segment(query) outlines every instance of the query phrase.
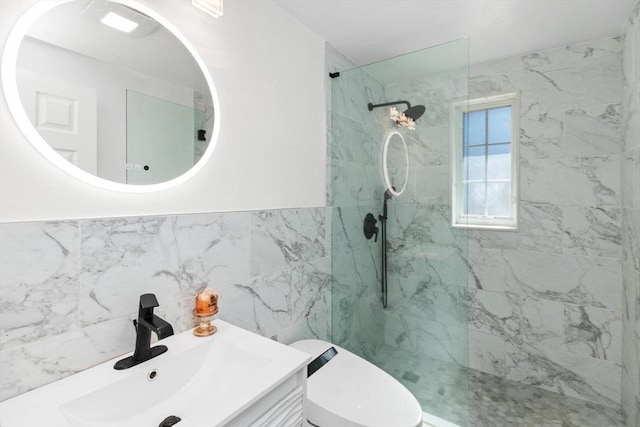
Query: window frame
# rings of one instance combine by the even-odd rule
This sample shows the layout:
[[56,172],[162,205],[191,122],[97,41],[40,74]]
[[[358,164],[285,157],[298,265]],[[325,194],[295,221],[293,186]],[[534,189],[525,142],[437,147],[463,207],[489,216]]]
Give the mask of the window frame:
[[[452,227],[461,228],[501,230],[514,231],[518,229],[519,199],[519,165],[520,127],[520,98],[519,93],[507,93],[488,97],[452,102],[450,115],[451,151],[451,189],[452,203],[451,215]],[[463,205],[464,170],[463,143],[463,135],[464,113],[507,106],[511,106],[511,217],[501,217],[466,215],[462,213]]]

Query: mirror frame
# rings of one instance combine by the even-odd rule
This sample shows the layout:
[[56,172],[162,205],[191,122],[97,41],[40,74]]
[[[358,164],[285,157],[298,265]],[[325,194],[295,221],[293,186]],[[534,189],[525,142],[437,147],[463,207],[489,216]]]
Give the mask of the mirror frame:
[[221,116],[218,96],[209,71],[202,59],[195,49],[181,33],[168,21],[150,8],[133,0],[109,0],[139,11],[154,19],[174,35],[192,55],[204,76],[210,90],[214,109],[214,123],[210,141],[202,157],[189,170],[175,178],[158,184],[138,185],[114,182],[97,176],[85,171],[69,162],[57,153],[44,139],[37,131],[27,115],[19,95],[17,81],[16,68],[19,49],[23,39],[33,24],[44,14],[55,7],[75,0],[48,0],[38,2],[24,13],[18,20],[10,32],[5,44],[1,67],[2,73],[2,84],[9,110],[22,133],[37,150],[49,161],[65,172],[86,183],[108,190],[131,193],[148,193],[169,189],[185,182],[198,173],[210,159],[219,137]]
[[[399,132],[394,130],[388,133],[385,140],[383,150],[383,159],[382,161],[384,181],[387,191],[394,196],[400,196],[406,189],[409,177],[409,161],[408,148],[403,135]],[[388,150],[391,140],[394,135],[398,135],[404,147],[406,166],[404,183],[400,190],[395,190],[391,182],[387,165],[388,159]]]

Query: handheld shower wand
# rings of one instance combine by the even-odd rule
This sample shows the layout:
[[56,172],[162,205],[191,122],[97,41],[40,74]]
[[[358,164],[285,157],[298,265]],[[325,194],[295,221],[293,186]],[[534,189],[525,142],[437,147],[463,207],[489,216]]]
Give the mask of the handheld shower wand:
[[[386,228],[386,221],[388,217],[388,208],[387,204],[388,200],[392,199],[393,195],[390,190],[396,191],[396,189],[393,185],[391,188],[386,190],[384,194],[383,208],[383,212],[376,220],[373,214],[369,213],[364,217],[363,230],[366,238],[370,239],[375,236],[375,240],[377,243],[378,234],[379,230],[381,233],[381,280],[382,302],[384,308],[386,308],[388,299],[387,294],[387,251]],[[376,227],[379,220],[380,222],[380,228]]]
[[[393,198],[393,194],[387,189],[384,194],[383,211],[382,215],[379,215],[379,219],[381,223],[381,287],[383,308],[387,308],[388,301],[387,256],[386,222],[388,218],[388,212],[387,201]],[[391,190],[396,191],[395,187],[392,185]]]

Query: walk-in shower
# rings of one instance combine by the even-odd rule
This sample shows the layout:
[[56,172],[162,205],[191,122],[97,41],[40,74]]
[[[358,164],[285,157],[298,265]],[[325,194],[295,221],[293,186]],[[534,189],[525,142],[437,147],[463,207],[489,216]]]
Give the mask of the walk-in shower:
[[[617,203],[620,185],[618,124],[608,116],[620,99],[615,90],[600,91],[586,86],[576,87],[574,76],[588,75],[595,80],[594,88],[618,88],[617,73],[591,73],[600,66],[616,71],[619,66],[618,41],[606,40],[570,49],[565,48],[468,67],[468,42],[461,40],[361,67],[353,67],[335,51],[328,60],[340,74],[331,80],[329,203],[331,208],[332,292],[332,340],[389,372],[416,396],[431,424],[442,419],[460,426],[554,425],[579,426],[622,426],[620,380],[633,382],[635,377],[621,369],[620,314],[620,237],[617,217],[594,217],[593,211],[607,211],[609,203]],[[475,185],[477,168],[488,178],[489,156],[475,156],[469,146],[472,125],[465,114],[476,114],[475,104],[518,92],[520,101],[512,108],[519,122],[503,128],[522,146],[513,162],[521,168],[520,224],[517,232],[483,228],[469,229],[467,223],[452,222],[456,206],[468,206],[470,197],[453,186],[460,181]],[[609,148],[605,157],[599,150],[584,157],[583,137]],[[488,138],[494,129],[488,112],[475,131]],[[583,55],[592,44],[600,55]],[[413,106],[424,105],[424,110],[414,115]],[[402,113],[408,126],[395,120]],[[559,96],[558,87],[572,88]],[[506,179],[496,175],[495,182]]]

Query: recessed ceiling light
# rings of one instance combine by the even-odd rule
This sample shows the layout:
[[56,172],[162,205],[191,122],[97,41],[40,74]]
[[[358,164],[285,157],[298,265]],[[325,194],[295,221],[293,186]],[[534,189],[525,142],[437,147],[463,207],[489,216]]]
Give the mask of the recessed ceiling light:
[[103,17],[100,22],[113,28],[123,32],[128,33],[132,31],[137,28],[139,24],[135,22],[125,18],[113,12],[108,12],[108,14]]

